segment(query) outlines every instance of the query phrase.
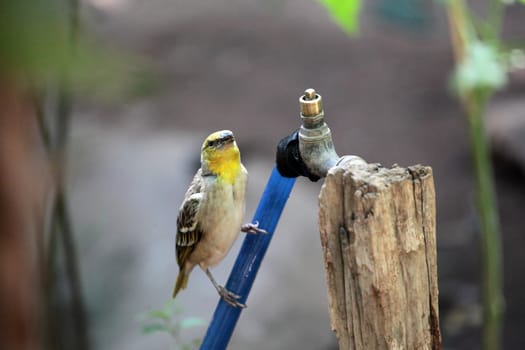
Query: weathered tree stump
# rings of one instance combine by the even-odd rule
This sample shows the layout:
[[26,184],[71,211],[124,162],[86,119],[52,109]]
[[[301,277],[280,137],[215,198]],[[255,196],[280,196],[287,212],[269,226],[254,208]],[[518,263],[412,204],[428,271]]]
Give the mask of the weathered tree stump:
[[438,294],[435,219],[435,194],[431,168],[419,165],[407,168],[395,166],[390,169],[384,168],[377,164],[368,164],[358,157],[348,157],[347,161],[330,169],[320,194],[319,224],[326,271],[332,330],[336,332],[340,349],[441,349],[438,309]]

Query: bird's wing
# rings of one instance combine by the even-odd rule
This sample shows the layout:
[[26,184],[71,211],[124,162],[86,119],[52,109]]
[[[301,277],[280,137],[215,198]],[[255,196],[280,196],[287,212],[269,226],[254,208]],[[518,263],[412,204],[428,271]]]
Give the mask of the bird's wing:
[[201,170],[199,170],[195,176],[189,188],[186,193],[184,201],[179,210],[177,221],[176,248],[176,252],[177,262],[180,268],[182,268],[187,258],[195,248],[196,244],[200,241],[202,234],[197,217],[198,219],[198,213],[202,203],[203,195],[201,192],[203,188]]

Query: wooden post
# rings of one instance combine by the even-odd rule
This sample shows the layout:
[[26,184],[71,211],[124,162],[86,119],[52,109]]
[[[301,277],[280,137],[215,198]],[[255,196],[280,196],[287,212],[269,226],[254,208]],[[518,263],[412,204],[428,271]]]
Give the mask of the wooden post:
[[358,157],[349,157],[349,161],[330,169],[320,193],[319,223],[327,281],[332,330],[336,332],[340,349],[441,349],[438,309],[438,295],[435,226],[435,194],[431,168],[419,165],[407,168],[395,166],[390,169],[384,168],[377,164],[368,164]]

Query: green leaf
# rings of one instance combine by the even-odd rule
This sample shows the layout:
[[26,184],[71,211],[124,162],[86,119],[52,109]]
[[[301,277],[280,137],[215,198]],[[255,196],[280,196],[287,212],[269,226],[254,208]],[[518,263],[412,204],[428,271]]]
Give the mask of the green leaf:
[[155,319],[156,318],[164,320],[168,320],[171,318],[171,314],[170,310],[162,309],[164,310],[153,310],[146,313],[146,315],[147,317]]
[[474,41],[467,46],[464,59],[457,67],[454,76],[454,85],[460,94],[464,94],[477,89],[498,89],[504,86],[507,81],[507,68],[500,52],[495,47],[481,41]]
[[150,324],[143,326],[142,331],[143,334],[149,334],[159,332],[165,332],[169,331],[166,325],[162,324],[152,323],[154,324]]
[[181,308],[177,306],[174,300],[170,300],[164,305],[162,309],[156,310],[152,310],[140,315],[141,320],[154,319],[160,319],[166,321],[170,320],[173,316],[182,312]]
[[361,0],[319,0],[320,3],[327,9],[333,20],[337,24],[348,34],[352,35],[358,33],[359,23],[359,15],[361,7]]
[[184,319],[180,322],[180,325],[181,329],[184,329],[196,327],[203,326],[206,324],[204,320],[199,318],[193,317],[189,317]]

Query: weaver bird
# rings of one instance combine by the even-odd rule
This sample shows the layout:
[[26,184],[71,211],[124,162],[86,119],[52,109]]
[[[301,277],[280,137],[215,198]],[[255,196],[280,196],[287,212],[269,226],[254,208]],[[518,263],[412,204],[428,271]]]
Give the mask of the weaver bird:
[[199,265],[206,274],[222,298],[231,305],[237,307],[246,307],[236,300],[241,296],[236,295],[217,283],[209,269],[222,261],[232,246],[238,235],[239,231],[254,233],[267,233],[258,227],[258,223],[241,225],[245,212],[245,196],[248,174],[240,159],[240,152],[235,141],[233,133],[227,129],[210,134],[205,140],[201,149],[201,167],[195,175],[186,193],[177,217],[176,252],[177,262],[180,270],[174,287],[173,298],[175,298],[178,292],[186,287],[189,276],[195,265]]

